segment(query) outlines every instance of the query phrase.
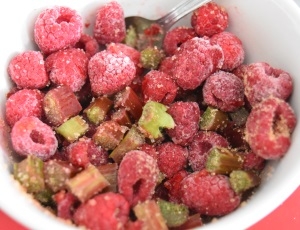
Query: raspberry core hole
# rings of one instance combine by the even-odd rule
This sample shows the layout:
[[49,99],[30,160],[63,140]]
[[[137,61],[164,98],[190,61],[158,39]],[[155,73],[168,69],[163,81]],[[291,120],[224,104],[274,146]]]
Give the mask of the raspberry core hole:
[[33,142],[40,144],[45,144],[44,135],[38,131],[36,130],[32,130],[32,132],[30,134],[30,138],[31,138]]

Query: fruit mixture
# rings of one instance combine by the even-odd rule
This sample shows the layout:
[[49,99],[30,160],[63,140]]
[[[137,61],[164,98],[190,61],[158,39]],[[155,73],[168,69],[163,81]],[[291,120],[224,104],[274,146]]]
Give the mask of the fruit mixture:
[[133,25],[126,28],[123,9],[118,2],[113,1],[99,7],[96,16],[92,34],[84,34],[82,17],[70,7],[56,6],[41,11],[34,24],[34,41],[39,49],[23,51],[9,61],[8,70],[13,86],[7,96],[6,107],[6,122],[12,128],[10,132],[12,147],[18,158],[13,167],[14,178],[39,202],[58,217],[79,226],[84,226],[88,229],[184,229],[198,227],[235,210],[260,185],[261,179],[260,175],[267,161],[282,158],[288,150],[291,143],[291,136],[296,123],[296,117],[288,101],[293,89],[293,82],[289,73],[264,62],[244,63],[245,53],[242,42],[237,35],[227,31],[230,14],[223,7],[213,2],[208,3],[192,12],[190,27],[176,27],[167,32],[160,47],[154,43],[162,28],[155,24],[138,33]]

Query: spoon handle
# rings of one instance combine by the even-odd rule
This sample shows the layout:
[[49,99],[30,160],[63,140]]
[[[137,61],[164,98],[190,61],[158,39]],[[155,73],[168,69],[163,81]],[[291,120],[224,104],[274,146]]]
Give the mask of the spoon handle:
[[212,1],[210,0],[184,0],[175,7],[167,14],[161,18],[157,20],[157,24],[158,23],[163,26],[163,27],[166,31],[168,30],[181,18],[194,10],[208,2]]

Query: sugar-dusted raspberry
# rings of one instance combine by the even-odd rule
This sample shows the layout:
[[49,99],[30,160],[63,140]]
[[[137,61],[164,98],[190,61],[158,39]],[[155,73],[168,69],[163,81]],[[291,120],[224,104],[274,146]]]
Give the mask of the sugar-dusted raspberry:
[[144,103],[150,100],[153,101],[160,102],[167,105],[173,102],[175,98],[177,93],[178,87],[172,78],[168,75],[166,73],[155,70],[152,70],[145,75],[142,82],[142,91],[144,99]]
[[75,203],[78,201],[76,197],[71,193],[64,190],[60,190],[59,192],[53,195],[53,199],[56,205],[57,215],[60,219],[61,218],[68,220],[71,220],[72,218],[74,207]]
[[88,71],[91,87],[93,93],[98,96],[108,94],[113,94],[120,91],[130,84],[135,77],[136,73],[136,69],[134,64],[129,57],[121,53],[114,53],[104,50],[94,55],[90,60],[88,66]]
[[156,147],[153,145],[146,143],[142,144],[139,148],[138,146],[138,150],[143,151],[152,157],[156,160],[157,160],[158,156],[158,152],[156,151]]
[[76,11],[70,8],[62,6],[55,6],[52,8],[48,8],[41,12],[38,16],[35,22],[34,27],[34,39],[36,43],[42,52],[48,54],[65,48],[72,47],[78,42],[81,36],[83,28],[82,18]]
[[113,42],[117,43],[118,42],[122,42],[125,37],[126,31],[125,23],[124,14],[123,10],[120,4],[116,1],[112,1],[103,6],[100,7],[97,12],[95,21],[94,30],[94,36],[99,43],[102,44],[107,44]]
[[82,49],[74,48],[68,48],[70,49],[61,50],[51,54],[46,58],[45,65],[46,69],[49,74],[50,80],[56,85],[63,85],[68,86],[75,92],[79,91],[85,83],[87,76],[88,58],[85,53]]
[[200,110],[199,105],[195,102],[185,102],[179,101],[174,103],[169,106],[168,112],[172,117],[175,123],[175,127],[173,129],[169,129],[166,131],[167,133],[171,138],[174,143],[180,145],[185,146],[189,144],[193,137],[197,132],[199,128],[200,116]]
[[245,137],[250,146],[252,151],[259,156],[265,159],[277,159],[284,156],[288,150],[290,146],[291,142],[291,135],[293,131],[296,124],[296,116],[293,110],[289,104],[283,100],[275,97],[270,97],[255,105],[252,109],[250,113],[246,122]]
[[105,229],[123,229],[129,218],[129,205],[125,198],[121,195],[116,193],[110,192],[97,195],[86,202],[81,204],[75,212],[73,218],[76,225],[80,226],[84,226],[88,229],[98,230]]
[[242,64],[236,67],[236,68],[231,71],[231,73],[233,73],[234,74],[242,80],[244,80],[244,76],[247,72],[248,65],[246,64]]
[[270,96],[277,97],[286,100],[291,94],[293,89],[293,85],[292,78],[289,73],[281,69],[274,68],[270,64],[263,62],[257,62],[251,64],[247,66],[244,76],[245,94],[250,104],[253,106],[257,103]]
[[42,159],[42,160],[46,160],[50,158],[56,151],[58,146],[58,142],[53,131],[50,126],[49,126],[36,117],[32,116],[28,117],[24,117],[17,121],[14,125],[11,132],[11,137],[12,145],[14,149],[18,154],[22,156],[33,155]]
[[240,195],[237,195],[231,187],[228,176],[217,174],[210,174],[205,171],[199,171],[191,174],[185,177],[181,183],[182,197],[182,202],[190,208],[197,211],[198,213],[209,216],[222,216],[231,212],[239,206],[241,199]]
[[170,57],[165,57],[160,63],[159,68],[158,66],[158,71],[160,71],[165,73],[171,76],[173,75],[173,71],[172,71],[174,63],[174,56],[168,56]]
[[46,71],[45,66],[44,59],[42,53],[38,51],[26,51],[13,57],[10,61],[8,67],[8,73],[13,82],[17,85],[18,88],[24,88],[39,89],[43,88],[49,84],[49,78]]
[[163,46],[165,53],[169,56],[173,55],[180,45],[190,39],[197,36],[193,28],[185,27],[177,27],[167,32],[164,38],[163,42]]
[[158,158],[157,160],[158,166],[160,170],[167,178],[171,178],[174,174],[181,170],[182,170],[186,167],[187,163],[188,152],[186,148],[179,145],[175,144],[172,142],[166,142],[157,146]]
[[191,19],[191,24],[194,29],[199,36],[211,36],[217,33],[224,31],[228,26],[228,14],[225,8],[221,6],[214,2],[210,2],[200,7],[193,12]]
[[189,164],[194,171],[198,171],[204,168],[206,163],[207,157],[209,150],[213,147],[219,146],[220,147],[228,147],[229,145],[228,141],[222,136],[219,134],[215,132],[211,131],[199,131],[194,137],[189,147],[189,153],[188,158]]
[[9,96],[9,97],[6,102],[5,109],[5,114],[7,123],[11,126],[12,126],[21,118],[25,116],[34,116],[40,119],[42,118],[43,112],[43,98],[44,96],[42,92],[36,89],[21,89],[13,94]]
[[244,88],[243,81],[232,73],[223,71],[219,71],[209,76],[204,84],[203,91],[203,96],[204,102],[208,105],[216,107],[223,111],[230,112],[228,111],[233,111],[240,107],[244,105]]
[[222,47],[222,48],[224,55],[224,60],[223,65],[221,69],[225,70],[230,71],[234,69],[243,63],[245,57],[245,53],[242,42],[235,34],[225,31],[213,35],[210,39],[211,44],[216,44]]
[[133,150],[128,152],[127,152],[120,164],[118,172],[118,185],[120,194],[124,195],[124,196],[131,206],[133,206],[140,202],[144,201],[151,198],[154,193],[155,186],[158,180],[159,172],[158,166],[156,160],[144,152],[137,150]]
[[95,54],[100,51],[100,48],[98,43],[96,39],[90,35],[83,33],[80,38],[78,42],[76,43],[75,47],[78,48],[83,49],[85,52],[89,60],[94,54]]
[[185,177],[189,175],[188,171],[182,170],[174,174],[171,178],[167,179],[164,183],[165,188],[168,190],[168,196],[170,201],[173,202],[180,203],[181,201],[181,182]]
[[250,152],[246,152],[243,156],[243,169],[248,170],[255,170],[260,171],[265,167],[266,161],[265,159],[259,156],[252,151],[248,151]]

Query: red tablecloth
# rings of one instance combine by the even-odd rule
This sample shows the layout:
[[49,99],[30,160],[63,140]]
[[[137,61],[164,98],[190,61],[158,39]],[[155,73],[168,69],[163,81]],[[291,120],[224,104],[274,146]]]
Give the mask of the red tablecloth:
[[[300,229],[300,186],[287,200],[274,211],[269,215],[254,225],[248,230],[263,230],[267,229],[278,230],[286,229],[291,230],[296,230]],[[14,230],[27,230],[27,229],[7,216],[7,215],[0,211],[0,229],[7,230],[13,229]]]

